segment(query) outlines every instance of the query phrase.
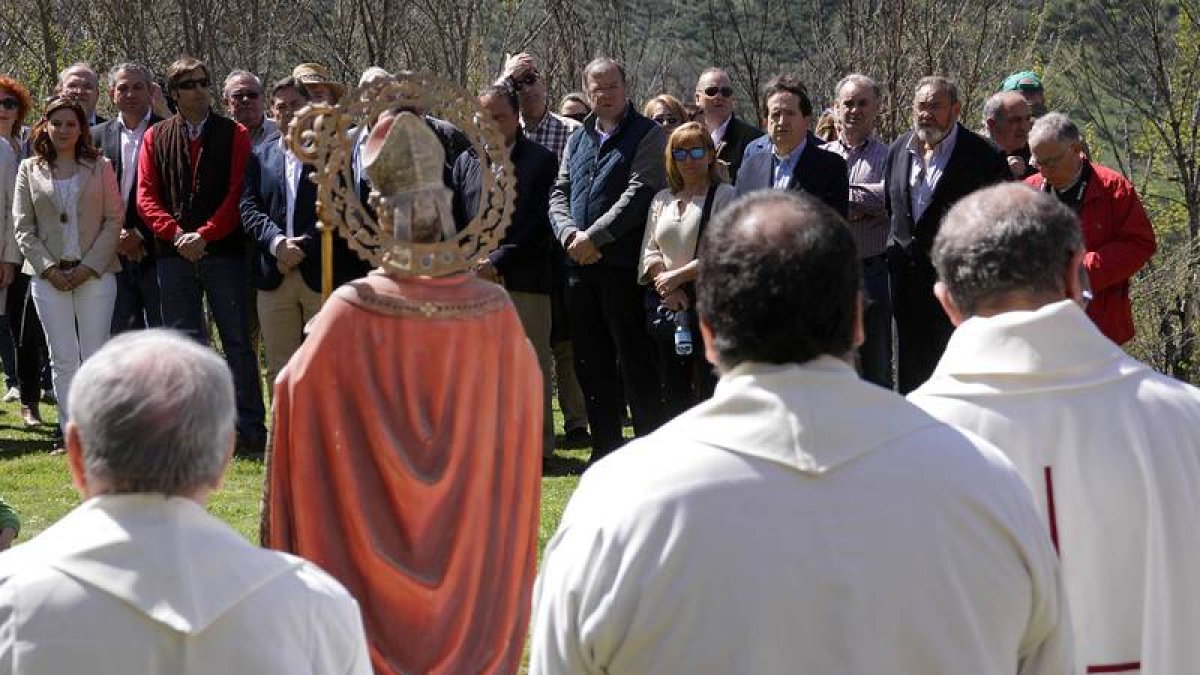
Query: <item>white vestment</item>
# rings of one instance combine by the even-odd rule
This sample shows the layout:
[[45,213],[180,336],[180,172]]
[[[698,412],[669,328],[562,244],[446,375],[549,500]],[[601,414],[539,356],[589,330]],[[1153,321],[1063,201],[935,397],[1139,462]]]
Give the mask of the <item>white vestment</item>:
[[741,364],[723,377],[712,399],[594,465],[583,477],[546,552],[536,587],[530,673],[776,673],[926,675],[1070,673],[1069,627],[1054,554],[1028,492],[1009,462],[988,443],[939,423],[893,393],[860,381],[847,363],[824,356],[804,365]]
[[0,555],[0,673],[7,675],[125,675],[151,673],[192,674],[365,674],[371,672],[358,604],[337,581],[301,558],[254,547],[191,499],[140,494],[98,497],[89,500],[29,542]]
[[987,318],[972,318],[957,328],[931,380],[910,395],[912,401],[937,417],[987,438],[1011,458],[1034,493],[1044,522],[1059,549],[1075,635],[1078,664],[1094,672],[1140,672],[1144,675],[1182,675],[1200,672],[1200,390],[1154,372],[1110,342],[1072,301],[1066,300],[1032,311],[1010,312]]

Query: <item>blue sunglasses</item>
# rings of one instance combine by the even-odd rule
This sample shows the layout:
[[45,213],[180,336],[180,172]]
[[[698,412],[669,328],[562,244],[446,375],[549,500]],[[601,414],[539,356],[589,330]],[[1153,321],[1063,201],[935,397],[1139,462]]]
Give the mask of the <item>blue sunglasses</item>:
[[677,161],[682,161],[690,157],[697,160],[702,159],[706,156],[707,150],[701,146],[689,149],[676,149],[672,151],[672,157]]

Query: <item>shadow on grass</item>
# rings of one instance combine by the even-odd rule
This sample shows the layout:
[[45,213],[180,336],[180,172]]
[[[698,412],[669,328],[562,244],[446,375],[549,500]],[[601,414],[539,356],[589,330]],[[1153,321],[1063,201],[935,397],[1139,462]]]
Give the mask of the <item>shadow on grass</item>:
[[56,442],[52,436],[45,438],[7,439],[0,443],[0,459],[16,457],[31,454],[47,454],[56,448]]
[[582,459],[575,457],[565,457],[560,455],[556,455],[548,458],[543,458],[542,467],[542,476],[547,477],[576,476],[582,474],[586,466],[586,462]]

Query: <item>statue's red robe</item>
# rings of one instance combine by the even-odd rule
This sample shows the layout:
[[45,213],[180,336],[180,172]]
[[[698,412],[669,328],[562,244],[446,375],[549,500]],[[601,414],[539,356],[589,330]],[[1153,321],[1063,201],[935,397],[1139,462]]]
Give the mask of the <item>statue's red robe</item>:
[[341,581],[360,602],[376,673],[469,673],[515,672],[522,653],[536,563],[541,463],[541,372],[510,301],[501,287],[467,276],[402,280],[376,274],[339,288],[314,320],[309,335],[276,382],[263,538],[265,545],[309,558]]

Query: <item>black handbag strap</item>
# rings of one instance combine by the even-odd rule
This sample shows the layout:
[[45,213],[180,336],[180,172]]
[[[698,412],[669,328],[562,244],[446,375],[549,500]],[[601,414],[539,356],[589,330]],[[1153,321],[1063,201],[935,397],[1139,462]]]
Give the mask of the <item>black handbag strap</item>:
[[714,181],[710,186],[708,190],[702,210],[701,218],[697,230],[696,249],[693,253],[693,257],[697,257],[706,225],[711,217],[715,195],[720,183]]

